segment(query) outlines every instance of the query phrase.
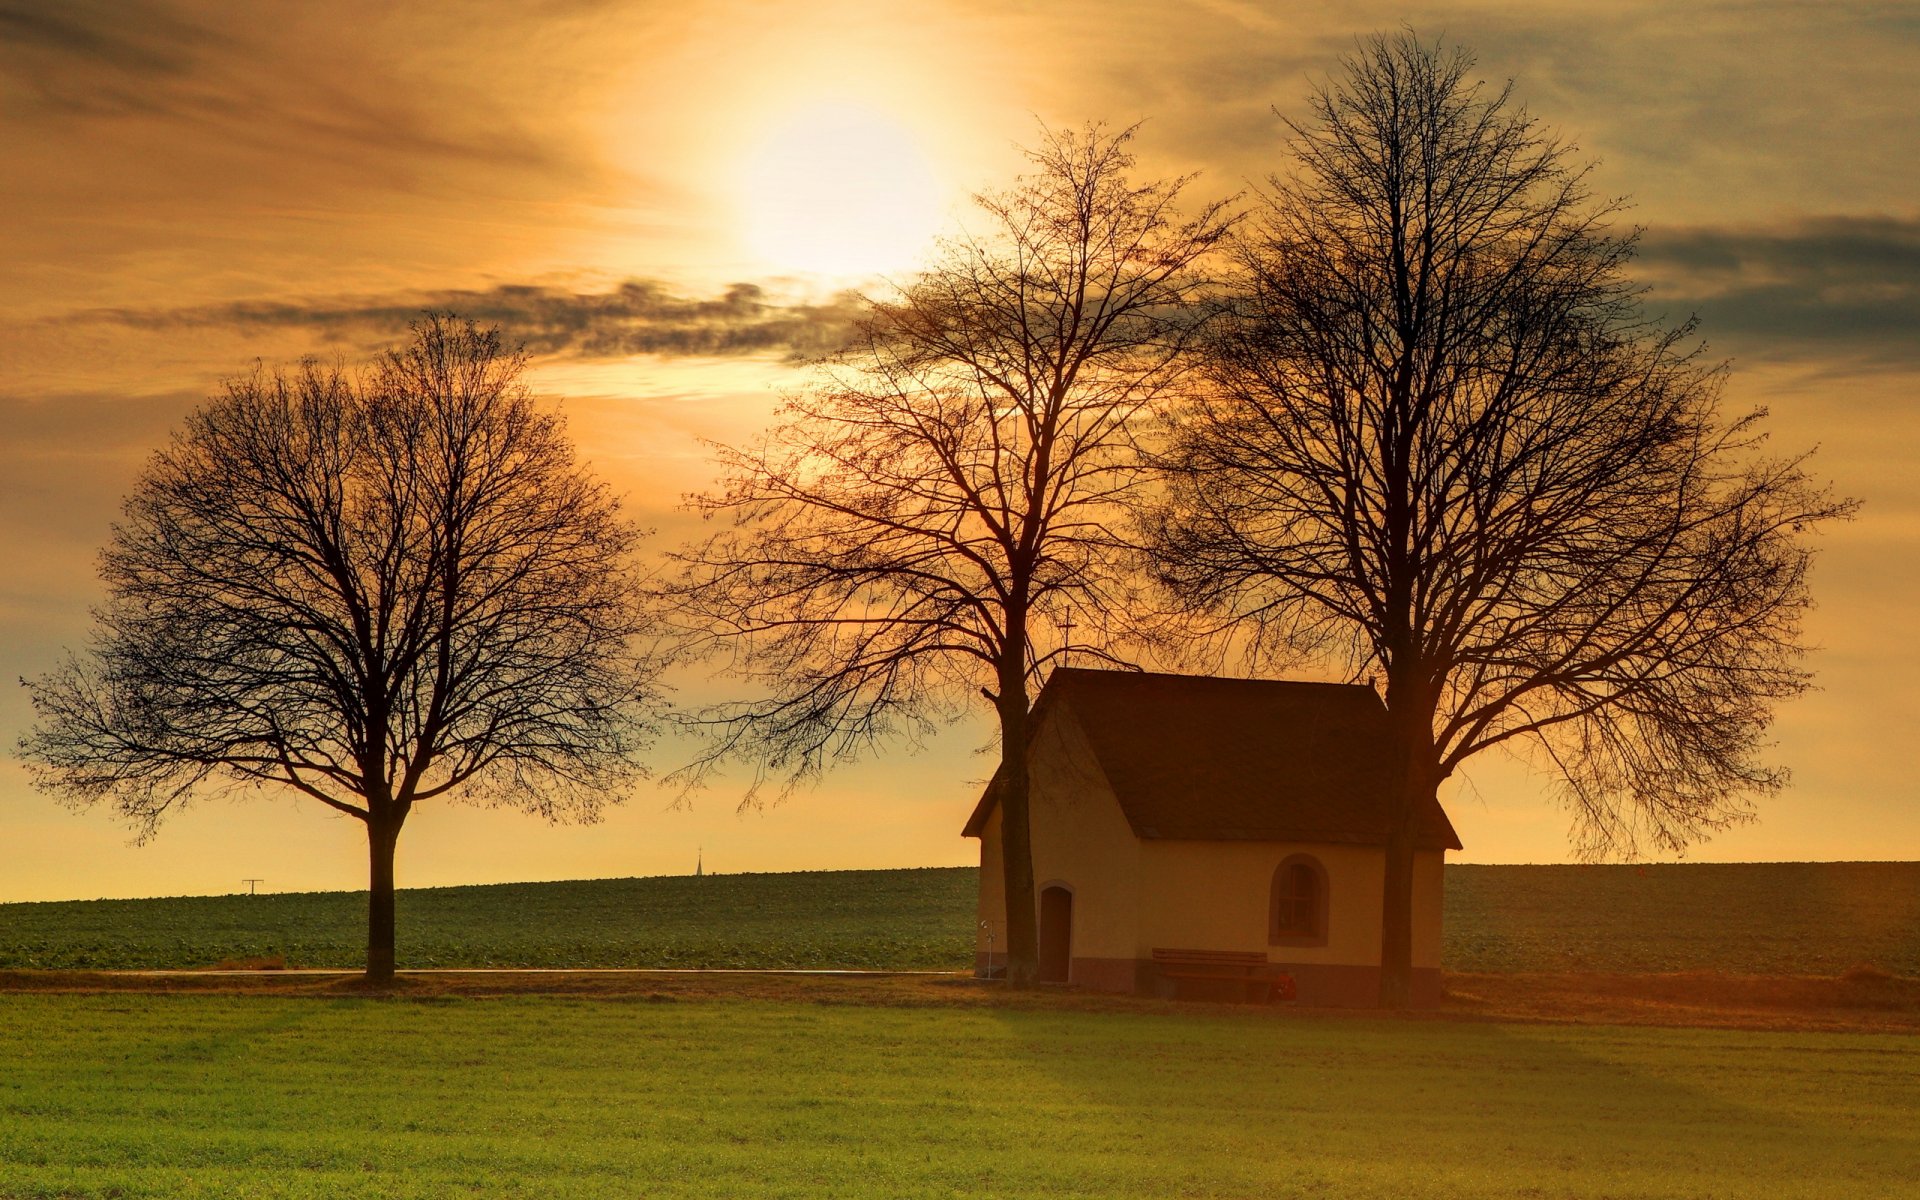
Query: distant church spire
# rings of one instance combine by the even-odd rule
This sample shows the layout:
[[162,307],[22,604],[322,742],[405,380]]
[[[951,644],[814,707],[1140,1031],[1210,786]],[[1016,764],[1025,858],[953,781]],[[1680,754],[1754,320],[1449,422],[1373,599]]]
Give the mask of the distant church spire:
[[703,876],[704,872],[703,865],[703,846],[697,850],[697,855],[695,877]]

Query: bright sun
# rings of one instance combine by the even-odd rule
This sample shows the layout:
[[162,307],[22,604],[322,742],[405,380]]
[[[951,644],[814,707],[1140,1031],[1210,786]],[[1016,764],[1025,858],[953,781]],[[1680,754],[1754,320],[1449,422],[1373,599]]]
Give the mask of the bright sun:
[[879,112],[850,103],[819,104],[791,114],[749,153],[743,182],[745,235],[750,250],[771,267],[844,280],[901,270],[921,259],[941,222],[940,190],[931,167],[905,126]]

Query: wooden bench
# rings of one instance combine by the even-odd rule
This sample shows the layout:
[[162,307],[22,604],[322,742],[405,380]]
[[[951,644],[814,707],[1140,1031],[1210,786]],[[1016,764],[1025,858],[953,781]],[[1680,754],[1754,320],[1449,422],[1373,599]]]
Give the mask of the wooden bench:
[[1234,984],[1247,1000],[1265,1000],[1271,998],[1278,975],[1263,953],[1175,948],[1153,948],[1152,958],[1159,977],[1169,985],[1162,993],[1170,996],[1178,991],[1178,981],[1186,980]]

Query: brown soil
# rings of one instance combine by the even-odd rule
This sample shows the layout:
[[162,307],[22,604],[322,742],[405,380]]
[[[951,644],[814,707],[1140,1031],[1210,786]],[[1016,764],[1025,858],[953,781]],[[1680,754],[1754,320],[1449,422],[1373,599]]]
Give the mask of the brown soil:
[[1505,1020],[1797,1030],[1920,1032],[1920,979],[1900,977],[1869,968],[1857,968],[1837,976],[1764,976],[1701,972],[1635,975],[1582,973],[1526,974],[1446,974],[1444,1012]]
[[[963,975],[808,974],[705,972],[403,972],[391,987],[373,987],[352,973],[286,971],[269,969],[167,973],[0,971],[0,992],[261,995],[414,999],[542,995],[658,1002],[765,1000],[884,1006],[988,1006],[1043,1010],[1228,1013],[1327,1018],[1378,1017],[1377,1013],[1282,1006],[1272,1008],[1167,1001],[1051,987],[1022,993]],[[1837,977],[1752,976],[1702,972],[1648,975],[1576,973],[1532,974],[1446,974],[1444,1002],[1439,1009],[1407,1015],[1410,1019],[1611,1024],[1816,1031],[1920,1032],[1920,980],[1859,968]]]

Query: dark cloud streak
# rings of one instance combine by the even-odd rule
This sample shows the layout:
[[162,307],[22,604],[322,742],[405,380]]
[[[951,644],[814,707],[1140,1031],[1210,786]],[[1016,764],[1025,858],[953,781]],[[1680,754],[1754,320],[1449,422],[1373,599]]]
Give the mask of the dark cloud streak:
[[391,297],[238,303],[169,310],[96,309],[68,316],[62,321],[115,324],[131,329],[157,331],[201,328],[310,330],[329,345],[364,352],[389,344],[425,311],[449,311],[484,324],[493,324],[536,355],[604,359],[650,354],[669,356],[731,356],[776,353],[796,362],[834,350],[850,332],[862,302],[848,293],[824,302],[783,302],[756,284],[738,283],[709,298],[682,297],[656,281],[631,280],[605,292],[585,292],[544,285],[505,285],[483,290],[445,290]]
[[1739,352],[1765,358],[1843,358],[1859,365],[1920,367],[1920,217],[1821,217],[1770,228],[1705,228],[1652,230],[1644,238],[1639,262],[1654,284],[1648,307],[1671,315],[1698,314],[1706,336]]
[[[1682,227],[1651,230],[1642,243],[1636,274],[1649,283],[1648,311],[1675,321],[1695,313],[1712,344],[1746,358],[1827,362],[1832,368],[1920,368],[1920,217],[1822,217],[1771,227]],[[395,340],[425,310],[450,311],[500,327],[538,355],[604,359],[636,355],[723,356],[775,353],[796,361],[827,353],[844,341],[859,313],[860,299],[848,293],[822,302],[787,301],[756,284],[739,283],[707,298],[683,296],[658,281],[632,280],[598,293],[550,285],[504,285],[482,290],[436,290],[392,296],[244,302],[182,309],[96,309],[59,319],[149,330],[195,328],[308,330],[330,345],[365,352]]]

